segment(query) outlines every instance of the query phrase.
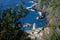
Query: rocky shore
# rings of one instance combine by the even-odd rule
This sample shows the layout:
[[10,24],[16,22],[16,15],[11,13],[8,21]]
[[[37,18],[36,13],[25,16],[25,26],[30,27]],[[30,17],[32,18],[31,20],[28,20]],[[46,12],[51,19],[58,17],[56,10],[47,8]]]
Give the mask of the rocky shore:
[[48,24],[46,25],[49,26],[49,20],[50,20],[47,16],[49,15],[48,11],[46,11],[48,4],[49,3],[42,5],[39,4],[39,0],[32,0],[38,4],[32,7],[33,10],[34,8],[34,10],[42,12],[42,15],[45,15],[45,17],[47,21]]
[[[50,40],[49,36],[51,35],[50,33],[53,32],[50,30],[54,28],[51,28],[51,25],[50,24],[56,24],[57,23],[56,17],[54,17],[55,15],[52,14],[51,12],[51,10],[47,10],[49,5],[50,6],[51,5],[51,2],[49,2],[50,4],[48,4],[48,2],[45,3],[45,4],[42,5],[39,5],[38,0],[33,0],[34,2],[38,3],[37,5],[34,6],[34,7],[32,7],[35,10],[42,12],[42,14],[45,14],[46,17],[48,22],[47,26],[43,30],[41,30],[41,32],[40,32],[40,36],[42,39],[38,39],[38,40],[46,40],[44,39],[45,37],[48,38]],[[55,30],[53,30],[55,34],[57,32],[57,34],[59,34],[60,35],[59,33],[60,33],[60,31],[59,31],[60,29],[56,26],[56,29]],[[57,10],[56,15],[60,14],[60,13],[58,13],[59,11]],[[51,17],[49,15],[53,15],[53,17]],[[53,0],[52,3],[53,3]],[[55,26],[52,26],[55,27]],[[52,11],[53,12],[53,10]],[[57,31],[55,32],[55,31]],[[46,36],[44,37],[44,36]],[[55,1],[55,0],[54,0]],[[49,17],[48,17],[49,16]],[[60,17],[60,16],[59,16]],[[59,22],[59,21],[58,22]],[[59,24],[60,25],[60,24]],[[60,27],[60,26],[59,26]],[[42,36],[41,36],[42,35]],[[60,38],[59,39],[60,39]]]
[[38,11],[41,11],[41,6],[40,6],[38,1],[40,0],[32,0],[37,3],[37,5],[32,7],[34,9]]
[[44,5],[46,4],[42,5],[40,5],[39,0],[32,0],[38,4],[34,6],[31,8],[37,11],[43,12],[43,14],[48,15],[47,11],[46,10],[48,4]]

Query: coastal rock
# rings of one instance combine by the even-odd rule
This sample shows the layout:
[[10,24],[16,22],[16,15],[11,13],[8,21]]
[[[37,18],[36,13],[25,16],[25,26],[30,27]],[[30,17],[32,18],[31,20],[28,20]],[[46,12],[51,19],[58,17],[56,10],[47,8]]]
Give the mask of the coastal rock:
[[42,15],[45,15],[46,19],[48,14],[49,14],[46,9],[47,9],[48,3],[46,3],[42,5],[39,3],[39,0],[34,0],[32,1],[37,2],[37,5],[33,6],[32,9],[34,9],[34,10],[42,12]]

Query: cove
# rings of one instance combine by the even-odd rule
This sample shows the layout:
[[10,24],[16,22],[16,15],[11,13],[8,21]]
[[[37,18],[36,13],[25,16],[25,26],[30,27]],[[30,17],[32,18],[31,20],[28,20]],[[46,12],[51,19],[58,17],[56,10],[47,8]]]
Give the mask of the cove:
[[[36,28],[44,27],[45,26],[47,22],[45,18],[39,20],[35,19],[40,16],[38,13],[38,11],[32,11],[30,8],[29,10],[29,14],[24,18],[19,19],[20,22],[23,23],[27,23],[31,24],[36,23]],[[0,6],[1,6],[3,10],[9,8],[10,7],[14,8],[15,6],[13,5],[20,5],[20,0],[0,0]],[[24,7],[26,7],[26,8],[31,6],[36,3],[31,0],[22,0],[24,3]],[[32,30],[32,26],[28,26],[26,27],[22,27],[22,30],[26,31],[27,30]]]

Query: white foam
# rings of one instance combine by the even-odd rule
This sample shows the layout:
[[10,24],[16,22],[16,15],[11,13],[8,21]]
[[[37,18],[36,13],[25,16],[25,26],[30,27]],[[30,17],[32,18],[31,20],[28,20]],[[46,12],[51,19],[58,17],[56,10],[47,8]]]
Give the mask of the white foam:
[[36,3],[32,5],[31,8],[36,5],[38,4]]
[[32,25],[28,23],[24,23],[26,24],[23,24],[23,27],[31,26]]
[[26,7],[26,9],[30,9],[32,7]]
[[34,6],[38,4],[36,3],[31,6],[29,7],[26,7],[26,9],[30,9]]
[[29,3],[36,3],[34,1],[30,1]]
[[40,12],[37,13],[41,16],[42,16],[42,13]]
[[44,29],[42,28],[44,27],[41,27],[37,29],[41,30]]
[[32,11],[36,11],[34,9],[30,9]]
[[36,17],[37,21],[39,18],[40,17]]

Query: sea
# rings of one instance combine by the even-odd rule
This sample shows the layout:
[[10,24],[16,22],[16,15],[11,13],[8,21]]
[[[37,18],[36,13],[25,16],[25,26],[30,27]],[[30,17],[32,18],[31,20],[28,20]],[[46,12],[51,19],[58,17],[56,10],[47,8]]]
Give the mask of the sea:
[[[33,7],[31,6],[34,6],[36,3],[36,5],[38,4],[33,1],[34,0],[22,0],[23,1],[24,3],[24,7],[25,7],[29,10],[29,14],[25,17],[18,20],[22,23],[28,23],[34,25],[32,24],[36,23],[36,28],[40,28],[45,26],[47,23],[47,22],[46,18],[40,19],[39,20],[36,18],[40,16],[39,12],[33,9],[28,9]],[[14,8],[16,6],[20,5],[21,1],[21,0],[5,0],[0,0],[0,6],[3,10],[11,7]],[[25,31],[28,30],[32,30],[33,27],[32,26],[28,26],[27,27],[23,27],[20,29]]]

